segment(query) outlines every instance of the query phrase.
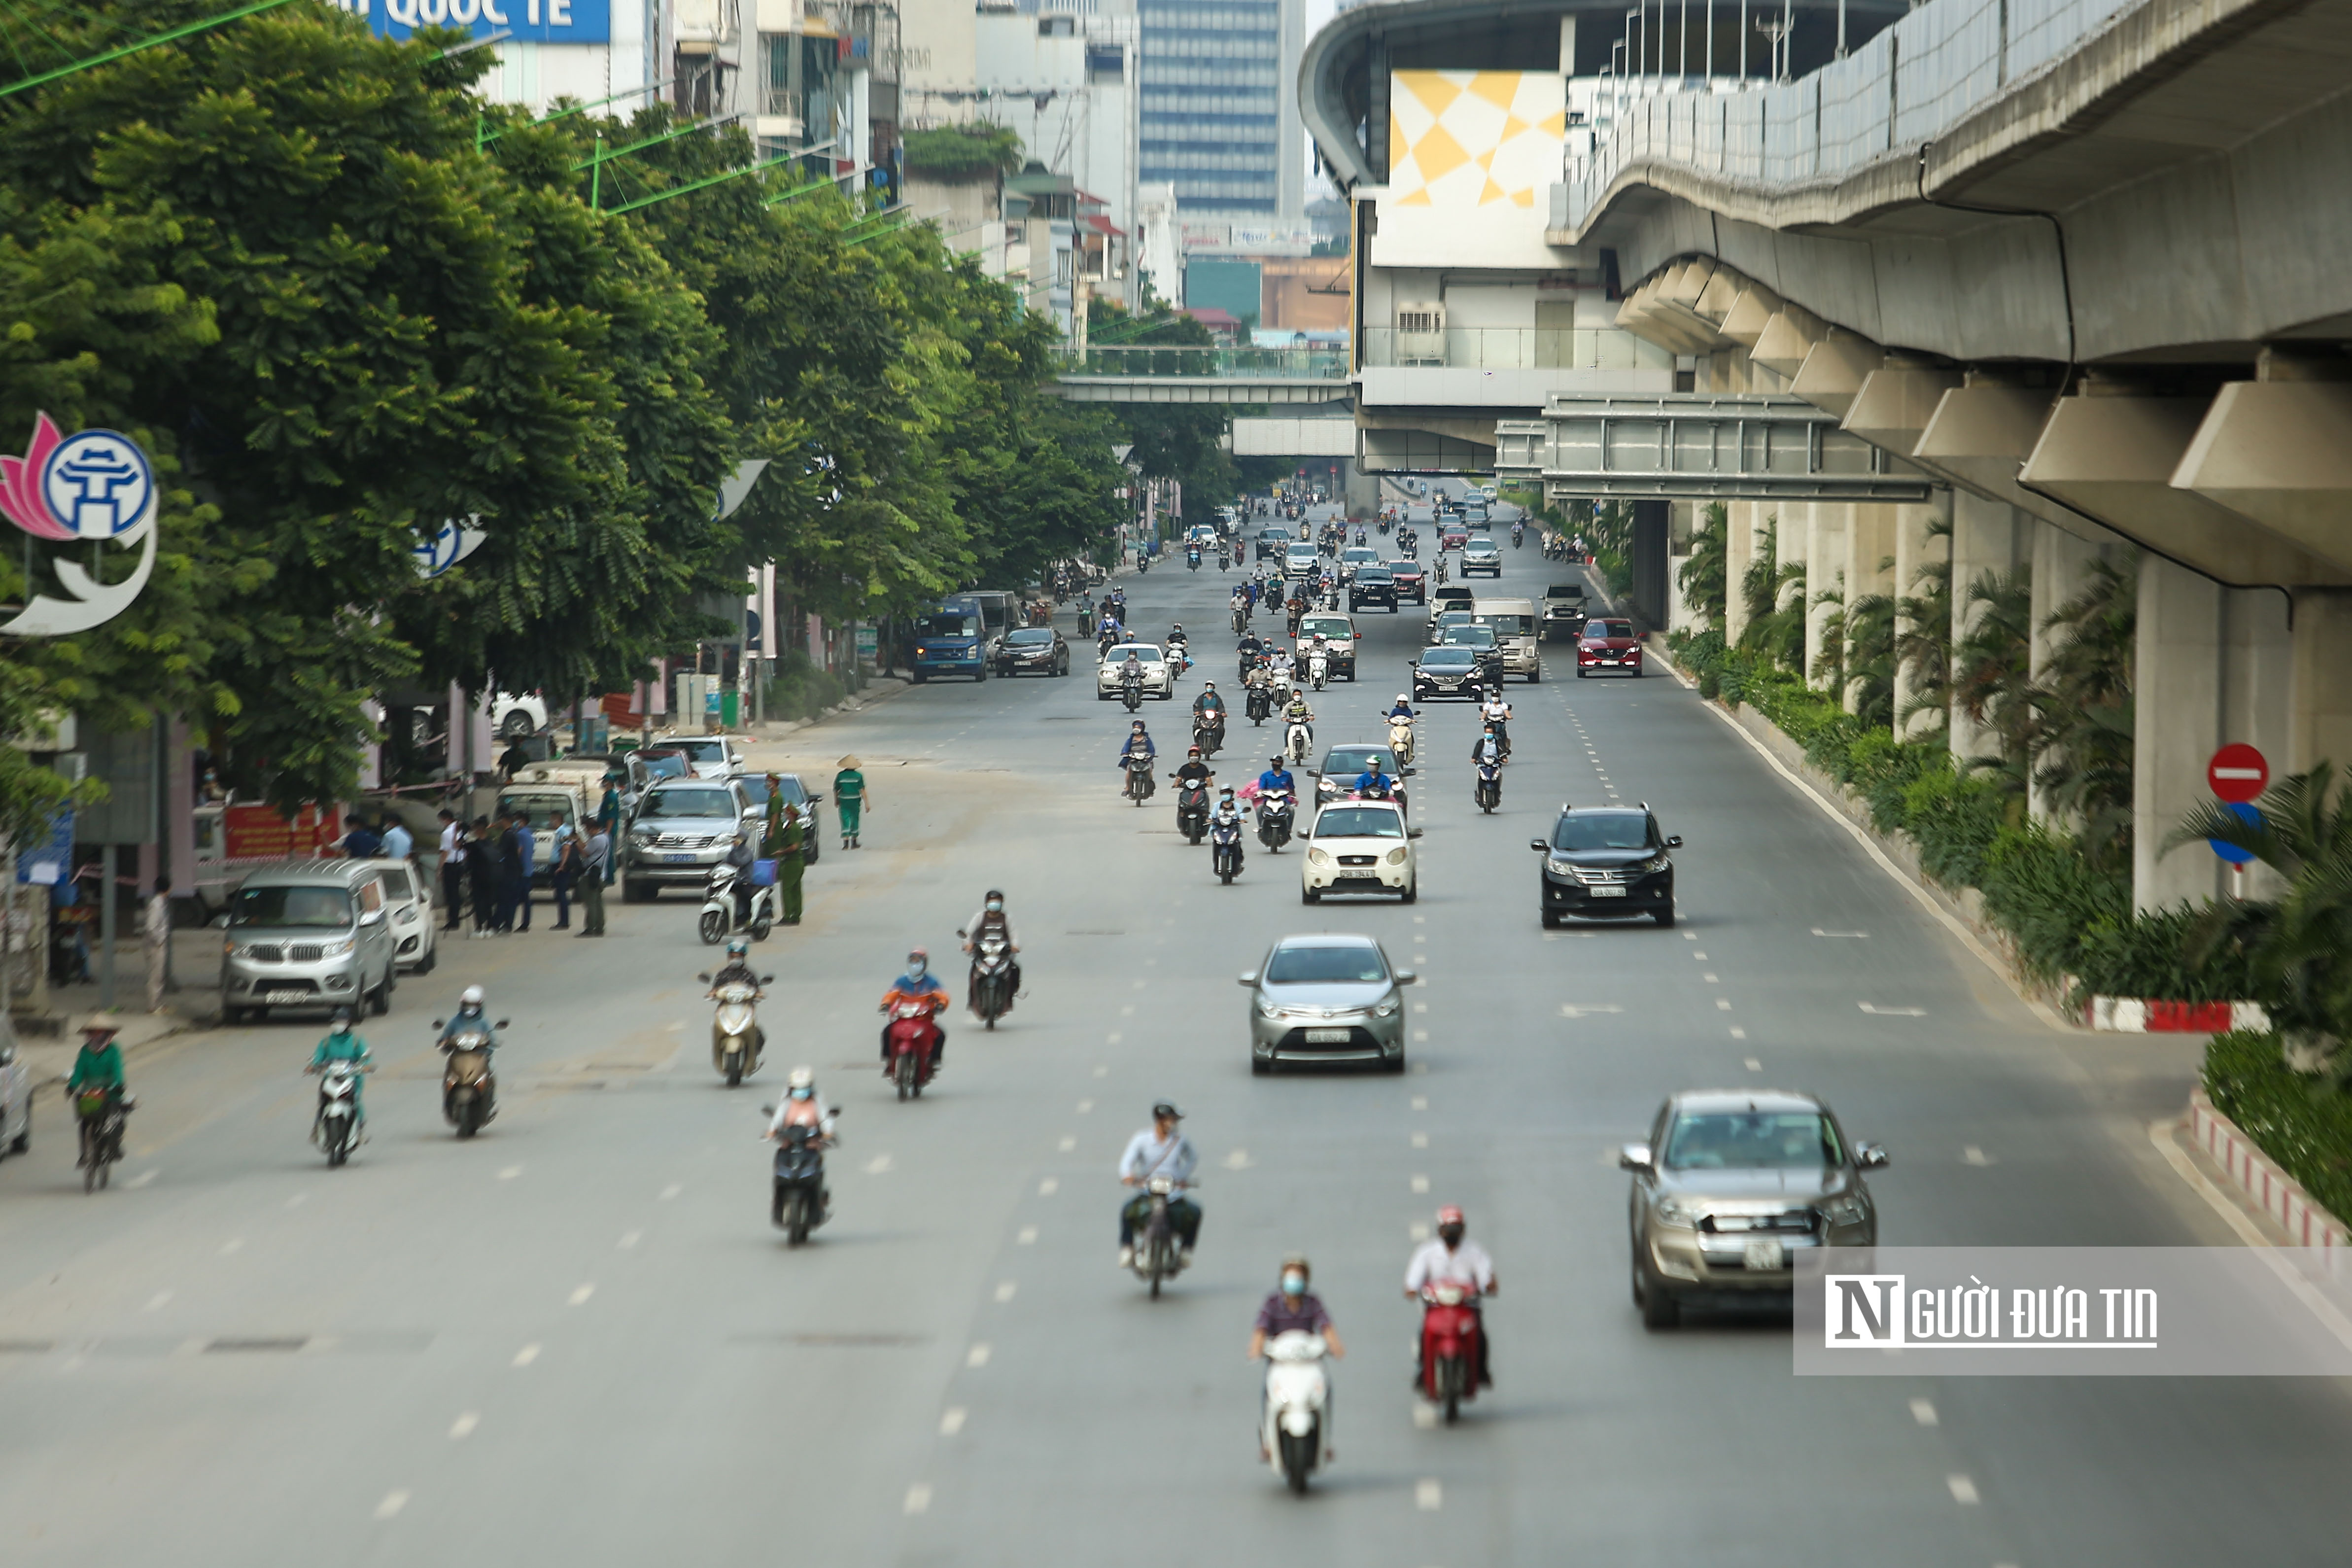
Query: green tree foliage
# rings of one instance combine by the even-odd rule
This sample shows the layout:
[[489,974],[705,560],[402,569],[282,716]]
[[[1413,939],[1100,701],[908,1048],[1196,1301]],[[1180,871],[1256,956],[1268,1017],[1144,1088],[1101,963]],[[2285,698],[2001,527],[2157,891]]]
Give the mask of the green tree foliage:
[[1023,165],[1024,155],[1021,136],[1010,128],[986,121],[970,121],[952,126],[908,132],[904,138],[904,163],[908,171],[950,179],[1015,174]]
[[1820,647],[1806,673],[1815,686],[1842,700],[1847,678],[1846,597],[1844,571],[1836,571],[1833,582],[1812,595],[1810,607],[1830,612],[1821,618],[1818,637]]
[[2034,780],[2053,808],[2074,820],[2089,852],[2116,867],[2128,867],[2132,839],[2135,715],[2133,679],[2137,591],[2137,557],[2095,561],[2083,590],[2044,619],[2042,629],[2052,651],[2033,691],[2034,724],[2032,744]]
[[[1912,583],[1901,586],[1911,590],[1896,599],[1898,630],[1894,642],[1894,657],[1907,679],[1910,699],[1897,717],[1906,734],[1914,731],[1916,716],[1929,716],[1928,731],[1948,728],[1951,679],[1952,573],[1948,549],[1942,559],[1927,559],[1914,571]],[[1925,532],[1927,540],[1950,540],[1953,526],[1948,517],[1930,521]]]
[[1727,583],[1727,550],[1729,528],[1727,507],[1721,502],[1711,502],[1704,509],[1699,527],[1693,534],[1690,552],[1677,572],[1677,584],[1685,603],[1699,613],[1708,626],[1719,630],[1725,626]]
[[1966,587],[1967,627],[1954,646],[1951,699],[1954,710],[1990,733],[1998,749],[1993,756],[1970,760],[1969,766],[1994,773],[2001,789],[2022,801],[2034,732],[2033,690],[2031,679],[2031,602],[2030,566],[2020,565],[2006,573],[1982,572]]
[[[1894,720],[1894,691],[1895,663],[1895,599],[1887,594],[1870,594],[1858,596],[1844,610],[1844,629],[1847,651],[1844,679],[1848,683],[1853,713],[1864,723],[1891,729]],[[1882,560],[1881,570],[1885,570],[1892,562]]]
[[1769,519],[1739,585],[1748,619],[1738,646],[1761,654],[1780,668],[1795,670],[1801,665],[1805,640],[1806,571],[1803,562],[1780,563],[1778,556],[1778,516]]
[[[1217,506],[1231,503],[1241,491],[1241,477],[1223,440],[1231,432],[1232,411],[1218,404],[1117,404],[1115,416],[1133,448],[1130,457],[1147,479],[1177,480],[1181,484],[1187,520],[1198,521]],[[1089,340],[1115,332],[1120,344],[1206,351],[1214,345],[1206,326],[1181,314],[1136,331],[1132,319],[1118,301],[1097,298],[1090,300],[1088,322]],[[1169,355],[1166,363],[1137,363],[1142,355],[1119,355],[1116,374],[1202,374],[1201,353]]]

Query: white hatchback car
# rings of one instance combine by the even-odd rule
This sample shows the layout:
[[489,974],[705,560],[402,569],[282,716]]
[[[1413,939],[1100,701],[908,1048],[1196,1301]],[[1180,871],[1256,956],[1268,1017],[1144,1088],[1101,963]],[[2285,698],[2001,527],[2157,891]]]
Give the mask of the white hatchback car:
[[1395,894],[1406,904],[1417,900],[1417,853],[1414,843],[1423,831],[1407,824],[1403,812],[1391,802],[1350,800],[1326,805],[1316,817],[1302,861],[1302,903],[1316,904],[1328,893]]
[[1097,670],[1097,700],[1115,700],[1120,693],[1124,664],[1132,652],[1140,667],[1143,695],[1165,700],[1173,699],[1173,670],[1160,646],[1142,643],[1118,644],[1104,656]]

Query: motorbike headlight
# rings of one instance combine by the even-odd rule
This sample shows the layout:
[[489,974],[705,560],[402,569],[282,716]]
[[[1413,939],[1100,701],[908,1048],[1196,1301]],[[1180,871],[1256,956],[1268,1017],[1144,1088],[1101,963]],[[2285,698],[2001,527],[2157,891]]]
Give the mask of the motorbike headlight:
[[1400,866],[1405,863],[1409,853],[1408,848],[1401,847],[1389,852],[1386,858],[1387,864],[1393,866]]
[[1659,1199],[1654,1206],[1654,1216],[1659,1223],[1673,1226],[1688,1228],[1696,1225],[1701,1212],[1696,1205],[1684,1199],[1669,1195]]
[[1307,857],[1309,863],[1317,865],[1328,865],[1331,863],[1331,858],[1328,852],[1320,848],[1310,848]]

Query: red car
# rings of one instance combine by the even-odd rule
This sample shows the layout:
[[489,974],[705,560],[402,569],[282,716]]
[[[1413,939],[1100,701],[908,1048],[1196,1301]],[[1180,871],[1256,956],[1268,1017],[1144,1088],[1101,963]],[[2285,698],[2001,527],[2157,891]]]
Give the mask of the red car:
[[1412,560],[1401,558],[1387,563],[1394,581],[1397,599],[1401,602],[1408,600],[1425,606],[1427,600],[1426,576],[1420,563]]
[[1448,524],[1442,531],[1440,545],[1441,550],[1461,550],[1466,542],[1467,531],[1465,526],[1459,524]]
[[1594,619],[1588,622],[1576,650],[1576,673],[1579,679],[1596,669],[1618,669],[1640,678],[1642,674],[1642,648],[1632,621],[1620,619]]

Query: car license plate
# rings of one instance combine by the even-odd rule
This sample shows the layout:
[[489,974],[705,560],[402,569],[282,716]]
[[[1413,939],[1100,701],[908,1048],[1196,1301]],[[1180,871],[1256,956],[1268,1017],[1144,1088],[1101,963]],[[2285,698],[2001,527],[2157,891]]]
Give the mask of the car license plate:
[[1305,1031],[1305,1040],[1310,1044],[1345,1044],[1351,1038],[1351,1031],[1345,1028],[1311,1028]]
[[1592,886],[1588,890],[1590,896],[1595,898],[1622,898],[1627,896],[1627,889],[1622,886],[1609,885]]
[[661,857],[665,864],[692,864],[696,858],[692,854],[681,853],[669,853]]
[[285,1005],[300,1005],[317,1001],[318,997],[313,993],[298,990],[274,990],[264,993],[264,1003]]
[[1779,1239],[1748,1240],[1744,1246],[1744,1267],[1749,1270],[1777,1271],[1786,1267],[1786,1250],[1783,1243]]

